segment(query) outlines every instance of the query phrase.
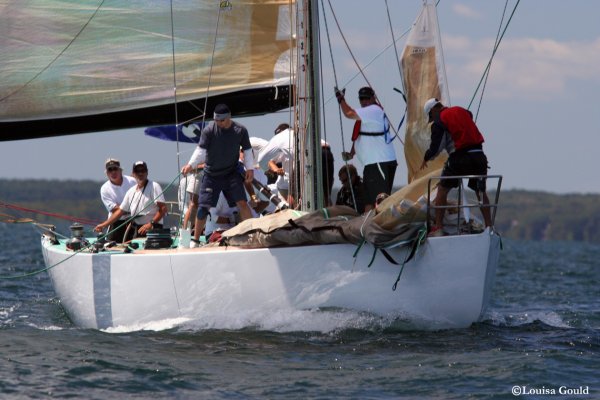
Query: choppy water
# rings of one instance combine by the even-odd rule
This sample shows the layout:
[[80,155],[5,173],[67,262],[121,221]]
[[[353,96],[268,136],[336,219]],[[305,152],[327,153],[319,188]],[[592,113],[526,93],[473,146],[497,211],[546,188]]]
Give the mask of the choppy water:
[[[221,316],[215,321],[162,322],[155,331],[109,332],[81,329],[72,325],[56,300],[46,273],[23,279],[0,281],[0,398],[84,398],[88,399],[155,398],[249,399],[254,398],[346,398],[363,399],[396,398],[514,398],[513,390],[525,392],[522,398],[600,398],[600,261],[600,246],[578,243],[536,243],[504,241],[494,294],[485,321],[466,329],[429,332],[409,331],[385,321],[350,312],[321,313],[308,311],[255,317],[250,327],[243,316]],[[13,275],[43,268],[38,233],[30,227],[0,224],[0,276]]]

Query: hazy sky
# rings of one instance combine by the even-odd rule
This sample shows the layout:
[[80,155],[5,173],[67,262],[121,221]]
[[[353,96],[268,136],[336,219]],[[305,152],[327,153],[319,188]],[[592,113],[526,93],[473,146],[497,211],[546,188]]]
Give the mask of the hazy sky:
[[[489,173],[504,175],[504,187],[564,193],[571,192],[600,192],[600,182],[593,159],[600,144],[600,122],[595,120],[600,84],[600,2],[595,0],[522,0],[494,59],[477,123],[486,138],[484,147],[492,168]],[[151,178],[164,182],[171,182],[178,172],[177,148],[175,144],[145,137],[142,129],[0,143],[0,178],[48,178],[104,180],[103,161],[110,156],[119,158],[127,171],[135,160],[148,161]],[[489,59],[505,5],[505,0],[440,0],[438,12],[452,105],[467,106]],[[365,65],[392,42],[384,0],[331,0],[345,35],[361,64]],[[402,86],[392,47],[367,68],[366,73],[393,122],[400,121],[404,107],[401,98],[392,88]],[[331,20],[328,21],[335,51],[337,74],[341,85],[347,87],[350,104],[354,102],[356,91],[366,83],[360,78],[350,81],[357,71]],[[400,37],[411,25],[421,7],[422,0],[388,0],[396,38]],[[327,139],[332,145],[336,159],[336,170],[341,164],[341,131],[336,101],[327,102]],[[239,119],[249,129],[251,136],[270,137],[276,124],[289,118],[285,112],[276,115]],[[406,184],[406,169],[403,163],[403,149],[400,142],[394,141],[400,161],[395,184]],[[325,94],[334,93],[331,69],[325,71]],[[180,163],[186,163],[194,146],[181,144]],[[346,146],[349,146],[352,122],[344,119],[343,126]],[[516,1],[510,0],[507,12],[511,11]],[[327,47],[322,51],[329,67]],[[405,35],[398,43],[400,52],[404,43]]]

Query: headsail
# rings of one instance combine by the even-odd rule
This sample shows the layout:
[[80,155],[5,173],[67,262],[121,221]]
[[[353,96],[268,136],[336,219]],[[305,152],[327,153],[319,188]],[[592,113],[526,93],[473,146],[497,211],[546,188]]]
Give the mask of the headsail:
[[175,123],[173,86],[177,87],[178,123],[200,117],[204,108],[204,100],[210,83],[209,113],[215,102],[226,101],[237,115],[265,113],[288,107],[289,97],[291,49],[294,45],[291,3],[287,0],[251,0],[240,2],[205,0],[183,0],[172,3],[165,1],[132,0],[103,2],[44,0],[7,0],[2,3],[0,16],[0,141],[138,126],[165,125]]
[[428,169],[419,171],[425,152],[429,146],[430,140],[430,131],[427,120],[423,112],[423,106],[426,100],[433,97],[437,98],[445,104],[449,104],[449,98],[437,16],[435,5],[431,4],[424,4],[423,8],[416,21],[408,37],[402,56],[403,83],[408,104],[405,141],[404,149],[408,172],[408,183],[434,170],[441,168],[447,158],[441,155],[428,163]]

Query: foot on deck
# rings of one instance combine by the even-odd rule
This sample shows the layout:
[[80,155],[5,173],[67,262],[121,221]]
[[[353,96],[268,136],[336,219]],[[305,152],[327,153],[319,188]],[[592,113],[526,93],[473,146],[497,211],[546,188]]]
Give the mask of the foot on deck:
[[441,227],[437,226],[435,226],[431,228],[427,236],[430,237],[439,237],[444,236],[444,233]]

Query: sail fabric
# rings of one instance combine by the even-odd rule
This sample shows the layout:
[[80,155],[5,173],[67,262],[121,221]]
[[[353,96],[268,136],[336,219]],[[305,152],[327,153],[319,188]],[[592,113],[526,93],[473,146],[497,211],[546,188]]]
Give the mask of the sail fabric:
[[[289,84],[291,53],[293,46],[292,0],[249,0],[232,2],[211,0],[122,0],[0,0],[0,124],[10,122],[65,119],[143,109],[197,99]],[[273,111],[272,106],[265,103],[263,112]],[[92,131],[95,126],[85,126],[78,129]],[[194,112],[200,117],[204,109],[198,109]]]
[[404,88],[407,99],[407,114],[404,150],[408,173],[408,183],[416,179],[442,167],[448,155],[444,152],[435,159],[428,162],[428,168],[420,170],[424,155],[430,144],[430,127],[427,118],[424,114],[423,105],[430,98],[436,98],[446,105],[449,105],[449,97],[444,65],[439,28],[435,4],[424,4],[423,8],[409,34],[402,54],[401,61]]
[[183,125],[174,126],[174,125],[165,126],[149,127],[144,130],[144,135],[167,141],[178,141],[184,143],[199,143],[200,135],[204,125],[201,123],[194,123],[185,126]]

